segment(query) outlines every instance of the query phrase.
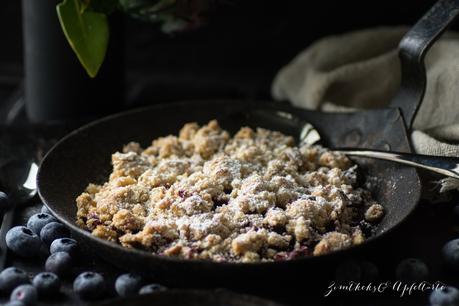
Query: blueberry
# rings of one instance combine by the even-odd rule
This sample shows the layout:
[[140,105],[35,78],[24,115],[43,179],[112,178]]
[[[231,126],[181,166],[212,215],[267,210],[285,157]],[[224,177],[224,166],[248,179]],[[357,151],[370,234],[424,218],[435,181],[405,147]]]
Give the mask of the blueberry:
[[77,254],[78,249],[78,245],[76,241],[74,239],[68,238],[58,238],[51,243],[50,249],[50,253],[52,254],[58,252],[68,252],[71,257],[75,258]]
[[142,286],[143,281],[141,276],[139,275],[134,274],[130,273],[126,273],[121,275],[117,277],[115,284],[115,289],[119,296],[123,297],[127,297],[132,296],[137,294]]
[[400,280],[409,282],[412,281],[416,282],[426,280],[429,273],[428,268],[426,264],[420,260],[416,258],[409,258],[404,260],[397,266],[396,271],[396,277]]
[[51,254],[48,258],[45,263],[45,270],[49,272],[52,272],[60,276],[63,276],[68,275],[71,270],[73,262],[72,258],[71,257],[68,253],[64,252],[58,252]]
[[40,236],[44,243],[49,246],[53,241],[59,238],[61,238],[68,237],[70,233],[68,229],[62,224],[57,222],[50,222],[43,227],[40,232]]
[[32,230],[32,231],[38,235],[39,235],[42,228],[47,224],[51,222],[57,222],[57,219],[52,216],[52,215],[45,213],[40,213],[32,215],[28,220],[27,223],[27,227]]
[[55,274],[51,272],[43,272],[38,274],[33,278],[32,282],[33,286],[37,289],[39,295],[44,297],[49,296],[50,296],[59,292],[61,284],[58,276]]
[[379,270],[377,266],[373,263],[368,261],[362,261],[360,264],[361,269],[362,273],[361,280],[365,282],[369,282],[377,280],[379,277]]
[[360,280],[362,276],[362,270],[360,265],[355,261],[351,260],[349,260],[342,262],[337,268],[335,274],[335,278],[338,283],[345,283],[351,281],[360,281]]
[[144,286],[139,290],[139,294],[143,295],[144,294],[148,294],[161,291],[167,290],[167,288],[166,287],[159,284],[158,284],[152,283],[154,284],[149,284]]
[[448,242],[443,246],[442,250],[442,254],[445,261],[450,267],[454,268],[459,270],[459,239],[455,239]]
[[46,205],[43,205],[41,208],[40,212],[43,213],[49,214],[52,215],[51,212]]
[[35,287],[29,284],[25,284],[19,286],[15,288],[11,294],[10,299],[10,300],[15,301],[19,301],[23,303],[25,305],[34,305],[37,301],[37,291]]
[[459,305],[459,290],[453,287],[447,286],[437,290],[433,290],[430,295],[429,299],[431,306],[455,306]]
[[105,292],[105,282],[103,277],[101,274],[94,272],[83,272],[75,279],[73,285],[73,289],[82,299],[91,300],[101,298]]
[[22,270],[15,267],[11,267],[4,269],[0,274],[0,291],[6,294],[9,294],[13,289],[22,284],[26,284],[29,283],[29,279],[27,273]]
[[29,229],[23,226],[17,226],[12,228],[7,232],[6,237],[6,243],[9,249],[15,253],[23,257],[32,257],[36,255],[40,250],[42,243],[39,237]]

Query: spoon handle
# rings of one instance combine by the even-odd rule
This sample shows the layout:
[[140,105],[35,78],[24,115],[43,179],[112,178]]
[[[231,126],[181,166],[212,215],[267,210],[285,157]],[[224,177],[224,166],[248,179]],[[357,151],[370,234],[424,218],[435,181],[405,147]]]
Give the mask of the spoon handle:
[[11,229],[13,225],[15,210],[14,206],[8,210],[4,213],[3,218],[1,225],[0,232],[0,271],[1,271],[5,268],[8,250],[6,243],[6,235],[9,229]]
[[434,172],[453,178],[459,179],[459,158],[451,157],[446,157],[425,155],[408,153],[392,152],[361,149],[339,149],[334,151],[350,156],[355,156],[367,158],[371,158],[385,160],[407,165],[428,170]]
[[425,92],[427,80],[424,58],[430,48],[442,34],[459,16],[459,0],[438,0],[432,7],[406,34],[402,39],[399,45],[399,55],[401,67],[401,85],[399,90],[391,102],[391,106],[400,108],[408,129],[410,130],[418,109],[423,99]]

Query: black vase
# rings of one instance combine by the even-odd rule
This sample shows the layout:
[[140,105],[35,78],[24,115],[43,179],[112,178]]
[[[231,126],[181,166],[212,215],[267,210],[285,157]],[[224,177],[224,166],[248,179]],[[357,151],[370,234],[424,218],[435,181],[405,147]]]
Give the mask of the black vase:
[[62,0],[48,0],[44,1],[30,0],[22,0],[24,49],[25,97],[26,112],[30,122],[41,123],[52,121],[78,120],[96,118],[117,111],[122,107],[124,98],[123,25],[121,16],[114,15],[110,16],[110,40],[106,58],[97,76],[92,79],[86,73],[65,38],[57,17],[56,6]]

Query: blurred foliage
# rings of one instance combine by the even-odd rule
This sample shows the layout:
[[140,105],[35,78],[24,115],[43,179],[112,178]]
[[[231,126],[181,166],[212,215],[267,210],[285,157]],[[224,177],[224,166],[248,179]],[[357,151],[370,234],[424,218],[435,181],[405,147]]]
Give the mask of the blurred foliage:
[[107,16],[116,10],[120,10],[135,18],[150,22],[156,22],[161,24],[161,30],[166,33],[186,31],[198,28],[205,23],[206,17],[215,4],[216,0],[65,0],[57,6],[57,12],[62,29],[70,45],[90,77],[95,77],[103,62],[106,54],[109,37],[109,29]]

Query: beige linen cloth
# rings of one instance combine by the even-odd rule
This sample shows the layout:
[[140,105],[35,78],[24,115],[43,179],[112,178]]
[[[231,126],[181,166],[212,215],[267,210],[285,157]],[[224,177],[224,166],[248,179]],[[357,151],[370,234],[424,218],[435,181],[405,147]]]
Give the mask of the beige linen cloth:
[[[386,107],[400,86],[400,65],[397,52],[398,43],[409,28],[405,27],[382,27],[337,35],[324,38],[312,44],[278,72],[272,84],[272,96],[278,100],[290,100],[295,106],[311,109],[319,109],[325,111],[346,111],[360,109]],[[415,151],[424,154],[459,157],[459,34],[449,32],[436,42],[426,56],[427,78],[427,86],[425,96],[414,122],[411,138]],[[441,191],[459,188],[459,180],[447,179],[441,181]]]

